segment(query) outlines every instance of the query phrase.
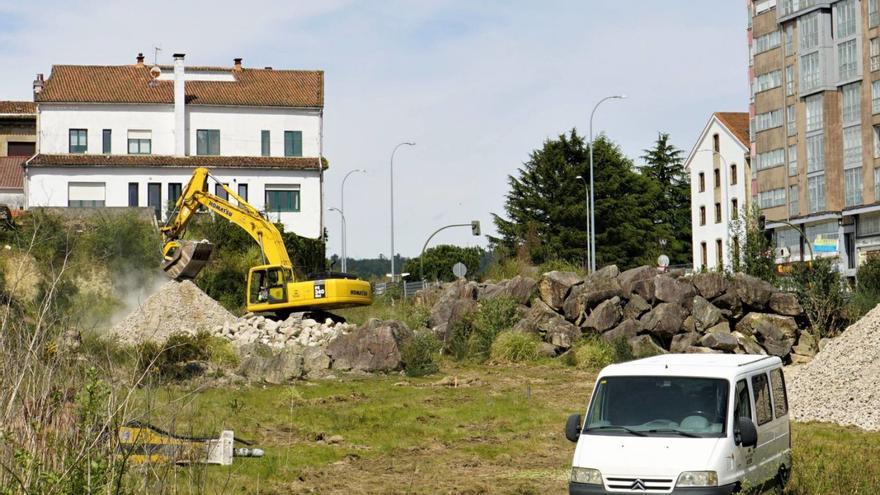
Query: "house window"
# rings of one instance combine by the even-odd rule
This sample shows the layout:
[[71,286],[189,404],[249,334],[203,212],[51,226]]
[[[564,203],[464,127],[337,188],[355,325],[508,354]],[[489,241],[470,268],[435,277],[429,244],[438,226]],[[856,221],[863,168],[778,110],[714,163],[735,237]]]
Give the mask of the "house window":
[[78,208],[87,207],[101,207],[105,206],[105,183],[101,182],[68,182],[68,207]]
[[716,263],[719,269],[723,266],[723,244],[721,239],[716,239]]
[[789,187],[789,212],[790,216],[797,216],[799,213],[799,185],[793,185]]
[[128,130],[128,154],[151,154],[151,131],[147,130]]
[[220,155],[220,131],[215,129],[213,130],[197,130],[197,155]]
[[806,139],[806,151],[807,171],[808,173],[812,172],[823,171],[825,166],[824,153],[824,136],[820,134],[821,135],[811,136]]
[[731,209],[732,215],[731,213],[732,218],[736,218],[738,215],[738,200],[737,198],[733,198],[732,200],[731,198]]
[[843,38],[854,35],[856,31],[856,9],[855,0],[844,0],[836,4],[837,27],[836,38]]
[[139,206],[139,184],[135,182],[130,182],[132,183],[128,183],[128,207],[135,207]]
[[755,125],[757,133],[772,128],[782,126],[782,109],[772,110],[772,111],[756,115]]
[[87,152],[87,129],[69,129],[69,153],[74,153],[81,154]]
[[284,146],[285,156],[290,157],[299,157],[303,156],[302,151],[302,131],[284,131]]
[[854,206],[862,204],[862,190],[863,186],[862,171],[861,167],[849,169],[844,171],[845,195],[845,207]]
[[699,192],[704,192],[705,190],[705,175],[702,171],[699,174]]
[[799,38],[800,44],[799,49],[801,52],[812,49],[817,47],[819,43],[819,20],[818,13],[814,13],[801,17],[798,21]]
[[793,36],[794,27],[794,23],[790,23],[785,26],[784,32],[785,52],[786,55],[790,55],[794,53]]
[[786,95],[791,96],[795,94],[794,65],[789,65],[785,67],[786,89]]
[[147,194],[147,206],[153,208],[156,219],[161,219],[162,208],[161,195],[161,183],[148,183]]
[[701,242],[700,244],[701,262],[701,266],[706,268],[707,264],[707,246],[706,242]]
[[880,112],[880,80],[872,81],[872,113],[876,114]]
[[267,212],[300,212],[300,185],[267,185],[265,192],[265,208]]
[[737,165],[735,164],[731,164],[730,167],[730,185],[736,185],[738,180],[737,175]]
[[248,184],[244,183],[239,183],[241,184],[238,184],[237,192],[238,196],[242,198],[245,201],[249,200],[248,199]]
[[270,130],[261,130],[261,156],[271,156],[270,149]]
[[713,170],[714,178],[714,187],[718,189],[721,185],[720,173],[720,169],[715,169]]
[[874,38],[870,39],[869,45],[870,63],[870,70],[875,71],[880,70],[880,38]]
[[755,38],[755,54],[761,53],[780,46],[781,40],[780,30],[776,30],[762,36]]
[[787,132],[788,136],[792,136],[796,135],[797,131],[796,126],[796,108],[794,104],[787,106]]
[[760,208],[771,208],[783,205],[785,204],[785,190],[781,188],[780,188],[759,192],[758,197],[758,204]]
[[800,62],[800,87],[802,93],[813,89],[819,86],[821,76],[819,62],[819,55],[817,51],[809,54],[801,56]]
[[860,83],[856,82],[842,87],[842,116],[843,124],[845,125],[859,122],[861,117],[860,110]]
[[857,48],[856,41],[858,41],[854,39],[838,44],[839,79],[844,80],[851,79],[857,75]]
[[873,126],[874,142],[874,158],[880,158],[880,125]]
[[767,73],[758,75],[756,78],[756,83],[755,92],[761,92],[781,86],[781,70],[776,70]]
[[814,213],[825,210],[825,178],[824,174],[819,174],[814,176],[808,177],[808,191],[809,213]]
[[880,25],[880,14],[878,14],[878,0],[868,0],[868,27],[875,27]]
[[784,164],[784,148],[777,148],[779,149],[772,150],[762,153],[756,154],[756,170],[762,170],[778,166]]
[[875,201],[880,200],[880,168],[874,168],[874,190],[875,188],[874,195]]
[[862,149],[861,126],[859,125],[843,128],[843,148],[844,168],[861,166],[862,158],[861,160]]
[[220,198],[224,200],[228,201],[228,194],[224,186],[228,186],[228,184],[215,183],[215,195]]
[[167,189],[168,193],[167,202],[168,202],[167,209],[170,212],[174,210],[176,206],[177,202],[180,197],[182,193],[182,183],[169,183]]
[[715,215],[715,223],[721,223],[721,203],[715,203],[715,209],[714,207]]
[[821,94],[808,97],[805,99],[806,109],[806,131],[809,132],[819,130],[823,128],[823,99]]
[[700,218],[699,216],[699,221],[701,226],[706,224],[706,207],[704,206],[700,206],[699,212]]
[[714,134],[713,135],[713,150],[716,152],[720,152],[720,137],[718,133]]
[[111,145],[111,141],[112,133],[111,129],[102,129],[102,154],[110,154],[112,149]]

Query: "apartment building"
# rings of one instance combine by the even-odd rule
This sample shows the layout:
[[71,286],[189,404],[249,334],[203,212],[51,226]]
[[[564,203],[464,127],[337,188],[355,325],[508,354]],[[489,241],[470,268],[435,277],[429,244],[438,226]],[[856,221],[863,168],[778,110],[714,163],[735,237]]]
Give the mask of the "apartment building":
[[751,98],[750,107],[753,162],[753,197],[768,219],[768,228],[774,229],[778,263],[825,256],[834,258],[843,273],[852,277],[859,263],[868,257],[880,254],[880,73],[880,0],[761,0],[749,2],[750,22],[749,29]]
[[[323,72],[242,67],[241,59],[235,59],[232,67],[185,67],[183,54],[175,54],[173,66],[146,66],[140,53],[134,64],[111,66],[56,65],[47,79],[38,74],[34,84],[38,132],[37,153],[25,163],[26,198],[28,207],[152,207],[160,220],[165,218],[196,167],[208,167],[220,183],[226,184],[272,220],[283,224],[286,230],[305,237],[319,238],[323,231]],[[227,196],[221,186],[214,184],[216,195]]]
[[745,112],[716,112],[711,116],[685,161],[685,167],[690,173],[691,195],[693,265],[695,270],[719,270],[731,267],[733,257],[738,255],[738,238],[730,235],[730,220],[745,212],[750,194],[749,133],[749,114]]
[[25,201],[23,183],[23,163],[35,153],[36,131],[36,110],[33,102],[13,101],[0,101],[0,204],[5,205],[14,210],[24,207]]

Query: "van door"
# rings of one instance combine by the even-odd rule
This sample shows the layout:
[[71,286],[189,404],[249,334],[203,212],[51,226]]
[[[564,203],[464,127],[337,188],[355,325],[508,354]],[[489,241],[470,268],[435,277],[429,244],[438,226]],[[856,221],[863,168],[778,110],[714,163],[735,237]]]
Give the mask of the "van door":
[[769,374],[774,416],[773,425],[773,430],[774,440],[772,454],[773,458],[771,475],[774,475],[780,471],[781,465],[785,464],[786,468],[790,468],[790,450],[791,446],[790,425],[788,414],[788,409],[787,392],[782,367],[770,370]]
[[[747,380],[743,378],[737,381],[735,389],[733,423],[731,428],[735,427],[737,418],[744,417],[754,420],[751,394]],[[734,466],[735,472],[744,479],[751,482],[755,477],[754,448],[741,445],[735,445],[733,454]]]
[[774,451],[778,436],[774,430],[773,411],[769,379],[766,371],[750,376],[758,438],[758,444],[755,449],[756,479],[752,480],[756,483],[762,482],[774,476],[776,471]]

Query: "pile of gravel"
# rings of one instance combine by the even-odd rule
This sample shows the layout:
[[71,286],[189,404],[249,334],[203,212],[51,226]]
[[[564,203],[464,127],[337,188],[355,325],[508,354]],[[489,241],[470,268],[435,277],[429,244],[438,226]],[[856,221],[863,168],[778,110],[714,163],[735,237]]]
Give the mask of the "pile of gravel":
[[838,337],[829,341],[810,363],[787,370],[789,394],[793,419],[800,421],[817,421],[856,426],[868,430],[880,430],[880,331],[880,305],[846,330]]
[[119,337],[123,342],[134,343],[149,341],[163,342],[169,335],[179,332],[195,334],[201,331],[213,331],[218,327],[229,321],[236,320],[234,316],[190,281],[169,281],[139,304],[138,308],[121,321],[111,328],[111,332]]
[[215,333],[228,339],[236,346],[258,343],[264,344],[274,348],[281,348],[290,346],[311,347],[325,347],[334,339],[355,329],[354,325],[343,323],[337,323],[328,318],[323,322],[319,322],[313,319],[304,317],[303,313],[294,313],[282,321],[275,321],[258,315],[248,314],[241,318],[229,320],[214,329]]

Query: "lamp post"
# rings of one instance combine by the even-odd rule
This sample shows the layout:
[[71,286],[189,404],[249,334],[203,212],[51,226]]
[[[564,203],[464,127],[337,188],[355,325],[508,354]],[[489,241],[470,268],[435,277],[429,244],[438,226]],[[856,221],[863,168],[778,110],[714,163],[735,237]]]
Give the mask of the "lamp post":
[[590,240],[590,217],[589,219],[590,210],[589,193],[590,189],[588,181],[581,175],[579,175],[575,178],[582,180],[585,186],[585,194],[586,216],[587,220],[586,222],[587,244],[587,249],[586,267],[589,271],[591,265]]
[[[343,223],[342,238],[342,264],[341,268],[343,272],[347,273],[347,230]],[[344,177],[341,184],[340,209],[340,213],[344,215],[344,189],[346,181],[350,175],[357,172],[366,173],[366,170],[360,169],[355,169],[348,172]]]
[[403,142],[396,145],[392,152],[390,160],[390,198],[391,234],[391,282],[394,283],[396,279],[395,276],[395,268],[394,225],[394,193],[393,172],[394,156],[396,152],[400,147],[405,145],[410,146],[414,146],[415,142]]
[[[718,157],[722,163],[725,170],[724,174],[719,174],[719,178],[723,182],[722,195],[722,200],[725,205],[724,209],[728,225],[731,219],[730,212],[730,198],[729,189],[730,177],[726,176],[725,174],[729,174],[730,168],[726,159],[719,151],[712,149],[699,149],[694,152],[694,154],[704,152],[712,153],[713,155]],[[724,265],[723,260],[724,257],[722,253],[722,266]]]
[[590,272],[596,271],[596,254],[595,250],[596,246],[595,210],[594,177],[593,154],[593,119],[596,111],[601,104],[606,101],[612,99],[625,99],[627,95],[614,95],[603,98],[596,103],[590,115],[589,130],[590,143],[589,148],[590,172],[589,182],[590,184],[589,209],[589,229],[591,234],[590,245]]
[[[338,208],[334,207],[330,207],[328,211],[335,211],[339,213],[341,217],[342,227],[342,228],[343,233],[346,229],[346,223],[344,214],[342,210]],[[342,239],[343,239],[341,248],[344,253],[344,235],[343,234]],[[344,254],[343,255],[343,265],[344,267]],[[345,269],[343,268],[342,271],[345,272]]]

